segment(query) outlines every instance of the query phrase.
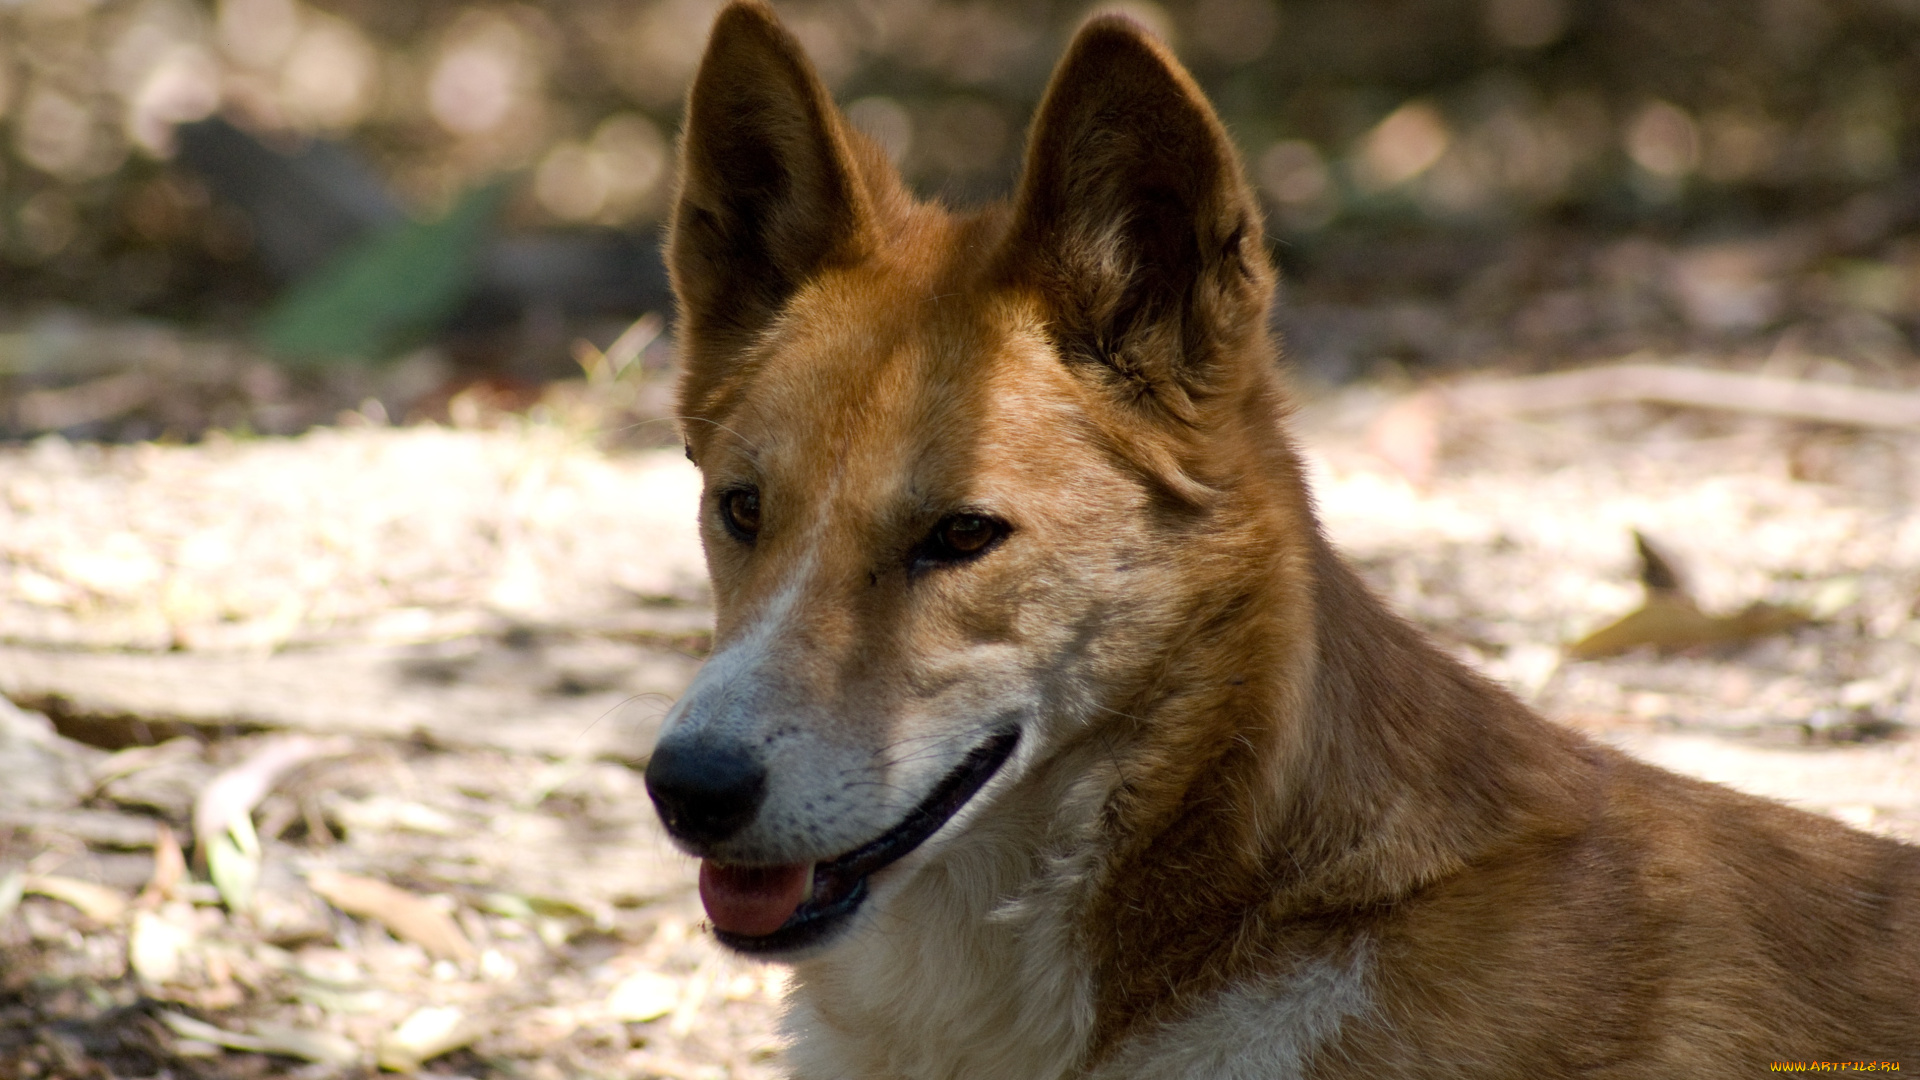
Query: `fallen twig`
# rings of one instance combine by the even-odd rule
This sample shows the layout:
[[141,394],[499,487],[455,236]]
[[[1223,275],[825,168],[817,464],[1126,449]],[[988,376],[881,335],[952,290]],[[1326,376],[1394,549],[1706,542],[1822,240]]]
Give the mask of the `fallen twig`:
[[246,759],[215,776],[199,794],[195,802],[193,820],[196,847],[228,906],[236,911],[248,908],[259,873],[261,853],[250,815],[284,773],[311,760],[350,753],[353,743],[342,737],[319,739],[295,734],[263,741]]
[[1390,405],[1373,422],[1366,437],[1372,451],[1416,485],[1430,481],[1440,452],[1445,421],[1453,415],[1500,416],[1557,411],[1620,403],[1646,403],[1750,413],[1791,420],[1870,428],[1920,430],[1920,393],[1859,387],[1754,374],[1649,363],[1632,362],[1550,374],[1469,381],[1421,390]]
[[150,403],[162,384],[148,372],[136,370],[103,377],[72,387],[31,391],[20,395],[15,410],[17,420],[24,429],[31,431],[58,430],[83,424],[118,418]]
[[1560,373],[1464,383],[1439,391],[1447,406],[1464,411],[1504,414],[1552,411],[1624,402],[1638,402],[1753,413],[1797,420],[1861,427],[1920,429],[1920,393],[1867,388],[1746,373],[1646,363],[1625,363]]

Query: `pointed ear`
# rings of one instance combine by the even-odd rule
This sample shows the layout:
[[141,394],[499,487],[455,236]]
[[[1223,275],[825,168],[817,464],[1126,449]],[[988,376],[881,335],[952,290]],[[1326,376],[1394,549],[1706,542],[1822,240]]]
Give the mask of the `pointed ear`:
[[680,307],[678,334],[689,375],[698,379],[702,371],[735,356],[761,330],[799,286],[825,266],[857,260],[865,252],[872,230],[872,209],[836,108],[798,43],[762,2],[737,0],[720,13],[689,95],[681,150],[680,185],[667,246],[667,263]]
[[1055,344],[1070,361],[1097,365],[1122,393],[1193,423],[1197,405],[1242,383],[1253,367],[1270,360],[1265,314],[1273,283],[1256,202],[1243,178],[1234,148],[1198,87],[1172,56],[1131,19],[1105,15],[1084,25],[1055,74],[1032,129],[1008,252],[1018,273],[1050,300]]

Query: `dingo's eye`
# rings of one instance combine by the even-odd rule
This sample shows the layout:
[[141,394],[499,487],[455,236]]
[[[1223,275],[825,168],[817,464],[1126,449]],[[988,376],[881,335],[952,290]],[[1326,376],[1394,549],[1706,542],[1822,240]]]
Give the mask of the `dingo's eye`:
[[982,514],[962,513],[948,516],[940,521],[914,553],[913,562],[920,567],[966,561],[984,554],[1011,530],[1006,523]]
[[996,538],[998,532],[993,521],[980,515],[957,515],[943,522],[938,535],[943,547],[958,555],[975,554]]
[[724,492],[719,499],[722,521],[735,538],[744,542],[751,542],[757,534],[761,525],[760,497],[758,491],[750,488],[740,488]]

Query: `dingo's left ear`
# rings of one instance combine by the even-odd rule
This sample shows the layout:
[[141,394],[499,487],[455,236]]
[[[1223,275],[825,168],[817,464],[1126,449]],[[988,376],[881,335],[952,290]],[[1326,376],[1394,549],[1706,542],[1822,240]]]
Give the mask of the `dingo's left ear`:
[[679,191],[666,258],[680,306],[678,334],[693,383],[711,383],[770,320],[796,289],[825,265],[858,260],[872,232],[870,197],[832,100],[793,35],[758,0],[736,0],[720,13],[689,95],[681,154]]
[[1198,87],[1166,50],[1124,16],[1095,17],[1079,32],[1053,78],[1033,124],[1008,252],[1018,274],[1039,287],[1051,302],[1055,342],[1069,361],[1099,364],[1124,394],[1191,422],[1200,401],[1240,385],[1253,365],[1271,362],[1264,318],[1273,283],[1256,202],[1242,176],[1234,147]]

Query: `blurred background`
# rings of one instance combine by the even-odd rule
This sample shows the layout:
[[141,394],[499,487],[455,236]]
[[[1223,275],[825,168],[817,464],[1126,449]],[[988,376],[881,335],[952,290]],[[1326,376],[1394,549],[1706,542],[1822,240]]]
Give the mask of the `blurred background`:
[[[8,0],[0,5],[0,437],[192,438],[209,428],[291,433],[352,407],[382,419],[443,415],[460,392],[510,410],[537,402],[553,380],[632,369],[634,383],[669,366],[670,336],[643,332],[605,353],[639,315],[671,312],[657,251],[682,97],[717,6],[712,0],[564,0],[536,5],[423,0]],[[1525,370],[1646,350],[1836,358],[1867,372],[1910,365],[1920,339],[1920,0],[1178,0],[1118,4],[1170,40],[1224,112],[1265,201],[1289,293],[1281,327],[1306,378],[1335,384],[1386,372],[1488,365]],[[779,6],[855,122],[881,140],[919,191],[963,205],[1000,195],[1012,183],[1030,110],[1085,5],[984,0],[820,0]]]
[[[0,0],[0,1078],[352,1079],[407,1071],[440,1078],[768,1080],[780,1075],[780,970],[722,956],[703,929],[692,864],[667,846],[637,773],[669,704],[712,649],[713,610],[693,514],[700,485],[671,423],[672,306],[658,252],[683,95],[718,5],[711,0]],[[1552,717],[1653,761],[1914,841],[1920,834],[1920,381],[1920,0],[1140,0],[1119,5],[1169,40],[1222,110],[1261,195],[1283,281],[1275,316],[1301,393],[1293,418],[1327,533],[1380,593],[1442,646]],[[1006,0],[774,0],[846,108],[925,196],[971,205],[1009,190],[1032,108],[1086,5]]]

